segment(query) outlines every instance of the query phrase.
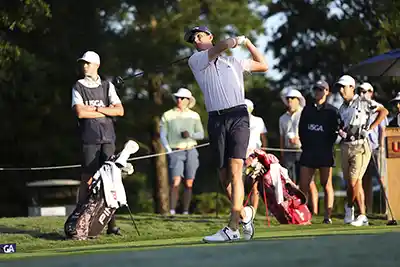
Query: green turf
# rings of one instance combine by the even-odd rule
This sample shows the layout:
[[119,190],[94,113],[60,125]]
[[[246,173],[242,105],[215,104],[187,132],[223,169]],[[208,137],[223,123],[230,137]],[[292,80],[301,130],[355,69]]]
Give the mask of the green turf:
[[[127,216],[118,216],[118,222],[124,233],[124,237],[101,235],[97,240],[80,241],[62,240],[63,236],[62,229],[65,217],[9,218],[0,219],[0,243],[17,243],[17,254],[0,255],[0,262],[9,259],[4,266],[24,266],[22,265],[13,265],[27,263],[25,258],[29,258],[29,266],[39,266],[48,260],[51,267],[51,261],[57,262],[59,258],[72,259],[65,261],[72,263],[76,266],[74,259],[81,257],[87,257],[93,259],[93,263],[97,262],[96,255],[105,254],[117,261],[121,259],[121,267],[128,263],[132,254],[145,261],[150,254],[160,255],[151,260],[158,267],[157,260],[160,264],[169,256],[167,250],[180,259],[179,253],[191,249],[186,253],[195,253],[194,258],[202,259],[201,253],[211,253],[215,245],[211,244],[204,245],[201,241],[203,236],[213,233],[226,223],[227,216],[220,218],[200,216],[177,216],[173,218],[151,215],[135,216],[141,233],[140,237],[136,234],[135,230]],[[337,235],[339,240],[346,239],[351,243],[354,238],[370,240],[370,234],[378,238],[395,235],[399,238],[400,226],[385,226],[386,221],[377,219],[370,221],[373,226],[356,228],[342,224],[342,219],[334,219],[332,226],[320,224],[322,217],[314,217],[314,224],[309,226],[279,225],[272,219],[270,228],[266,225],[264,217],[260,216],[256,219],[256,240],[251,242],[243,242],[228,245],[236,248],[245,246],[246,251],[249,247],[258,246],[265,246],[267,250],[273,249],[273,253],[281,253],[270,244],[280,244],[284,247],[297,242],[303,243],[307,247],[316,236]],[[319,237],[315,240],[331,240],[328,238]],[[350,237],[345,237],[350,234],[365,234]],[[197,266],[182,262],[183,266]],[[109,266],[111,265],[81,265],[84,266]],[[380,245],[375,244],[377,250],[381,249]],[[91,254],[89,255],[73,255],[75,254]],[[222,247],[226,245],[219,245],[218,250]],[[242,254],[241,248],[237,253]],[[297,240],[286,240],[295,238]],[[41,257],[36,259],[32,257]],[[88,264],[87,260],[83,261]]]

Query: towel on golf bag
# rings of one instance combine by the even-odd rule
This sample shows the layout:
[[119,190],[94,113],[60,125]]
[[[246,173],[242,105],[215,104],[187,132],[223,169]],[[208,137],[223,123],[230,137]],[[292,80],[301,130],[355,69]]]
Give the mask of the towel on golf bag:
[[[261,150],[256,149],[246,160],[246,178],[254,182],[258,182],[258,191],[263,193],[263,198],[266,208],[266,214],[269,224],[268,208],[280,224],[311,224],[311,220],[312,216],[306,204],[306,198],[303,192],[299,190],[296,184],[289,178],[287,169],[281,166],[277,157],[272,154],[268,154]],[[251,190],[245,204],[246,205],[251,195],[252,191]]]
[[[127,204],[126,192],[122,182],[122,177],[121,170],[115,163],[110,161],[106,161],[93,177],[96,182],[101,176],[104,193],[105,200],[107,207],[112,208],[118,208]],[[97,183],[95,190],[100,190],[101,183]]]

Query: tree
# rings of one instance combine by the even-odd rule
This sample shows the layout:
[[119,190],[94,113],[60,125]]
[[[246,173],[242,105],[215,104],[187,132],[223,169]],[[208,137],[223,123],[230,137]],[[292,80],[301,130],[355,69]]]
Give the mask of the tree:
[[[284,73],[283,79],[277,83],[281,86],[292,85],[309,85],[322,77],[332,82],[352,65],[371,56],[385,52],[398,45],[399,25],[399,3],[392,1],[349,0],[325,1],[289,1],[283,0],[269,5],[267,16],[272,16],[278,14],[284,14],[287,21],[277,29],[273,36],[273,40],[270,44],[275,55],[279,59],[278,69]],[[381,82],[386,82],[386,79],[380,79]]]

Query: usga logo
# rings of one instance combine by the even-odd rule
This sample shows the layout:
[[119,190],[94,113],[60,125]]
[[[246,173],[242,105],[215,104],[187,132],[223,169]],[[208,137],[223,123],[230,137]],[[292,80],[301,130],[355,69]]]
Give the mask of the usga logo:
[[15,253],[16,251],[16,244],[0,244],[0,253],[4,253],[8,254],[11,253]]

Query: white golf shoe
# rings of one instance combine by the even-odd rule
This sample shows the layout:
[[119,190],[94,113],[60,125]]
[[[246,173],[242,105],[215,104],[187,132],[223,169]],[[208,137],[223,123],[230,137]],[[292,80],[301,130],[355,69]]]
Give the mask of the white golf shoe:
[[245,208],[244,206],[245,217],[241,221],[243,233],[243,239],[245,240],[249,240],[253,238],[255,232],[254,223],[255,211],[254,207],[250,206],[246,206]]
[[354,220],[354,206],[350,208],[346,203],[345,205],[345,213],[344,222],[345,224],[349,224],[353,222]]
[[369,225],[368,218],[364,215],[359,215],[356,220],[355,220],[352,222],[351,223],[352,226],[357,226],[355,227],[363,226],[367,226]]
[[224,229],[219,230],[216,234],[204,237],[203,240],[204,242],[208,243],[225,242],[229,242],[236,241],[240,239],[240,234],[238,230],[234,231],[231,228],[227,227],[222,228]]

